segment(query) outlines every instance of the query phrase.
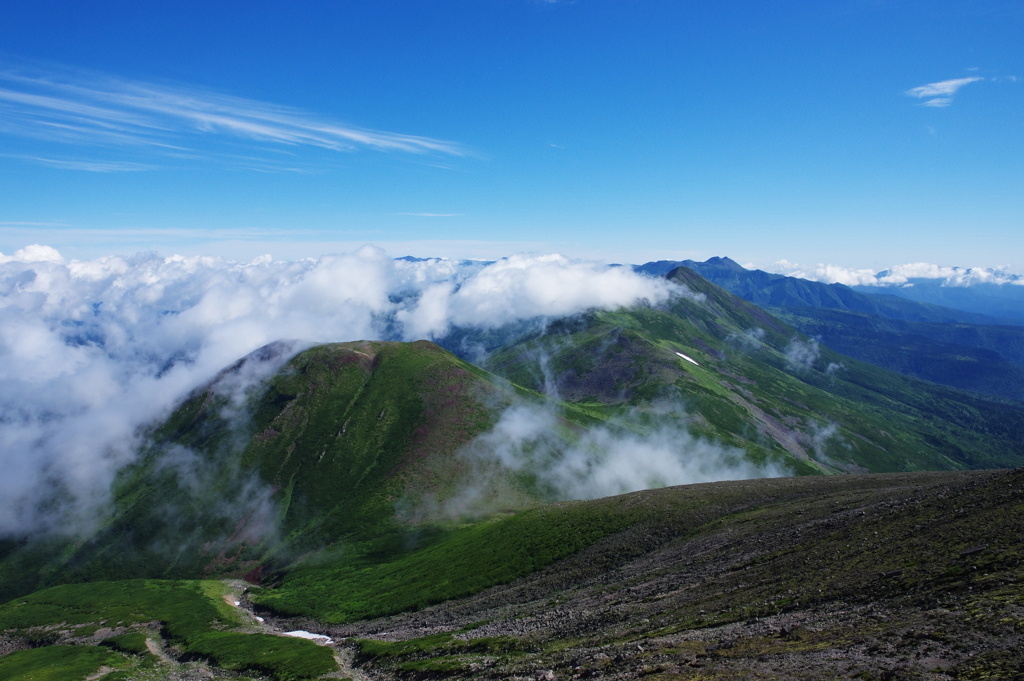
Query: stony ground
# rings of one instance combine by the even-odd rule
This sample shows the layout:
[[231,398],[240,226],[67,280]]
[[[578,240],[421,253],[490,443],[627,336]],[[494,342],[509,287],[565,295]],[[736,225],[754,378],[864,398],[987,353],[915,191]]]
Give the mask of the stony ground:
[[[766,502],[763,487],[750,487],[760,501],[731,508],[697,527],[653,522],[630,528],[536,574],[467,598],[380,620],[330,627],[312,620],[267,621],[273,627],[301,628],[332,635],[339,650],[353,656],[354,672],[365,678],[567,679],[572,678],[649,679],[1024,679],[1024,470],[995,472],[925,473],[782,479],[715,484],[726,486],[771,486]],[[708,493],[708,485],[642,494]]]

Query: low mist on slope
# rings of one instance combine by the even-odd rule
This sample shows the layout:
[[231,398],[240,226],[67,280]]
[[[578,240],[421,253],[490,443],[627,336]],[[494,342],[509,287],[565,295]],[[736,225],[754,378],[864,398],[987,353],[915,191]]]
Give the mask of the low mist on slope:
[[[265,392],[268,380],[283,370],[288,359],[308,347],[309,343],[296,341],[278,341],[258,349],[221,371],[209,385],[209,403],[213,403],[218,414],[217,424],[226,432],[219,433],[219,443],[210,451],[200,451],[176,442],[157,444],[149,480],[172,482],[175,493],[157,498],[152,515],[159,517],[164,529],[156,535],[156,544],[146,547],[165,556],[173,565],[188,548],[188,541],[182,538],[194,538],[197,524],[204,525],[204,529],[216,533],[229,545],[275,543],[278,537],[280,509],[272,486],[263,481],[254,470],[245,468],[241,456],[251,437],[251,404]],[[200,509],[202,522],[197,523],[196,509]]]
[[[274,262],[268,255],[245,264],[201,257],[162,257],[152,254],[67,262],[51,247],[32,246],[0,259],[0,456],[6,474],[0,482],[0,536],[56,528],[75,531],[93,524],[116,471],[132,459],[145,427],[166,416],[189,392],[210,380],[222,367],[279,338],[299,338],[310,343],[360,339],[411,339],[442,336],[458,325],[486,329],[526,320],[571,314],[594,307],[612,308],[647,300],[654,303],[665,300],[679,288],[666,281],[637,275],[628,270],[551,255],[515,256],[490,263],[437,260],[396,260],[370,246],[352,253],[298,261]],[[271,373],[300,348],[296,344],[258,370]],[[239,385],[223,387],[245,395],[245,380]],[[183,453],[177,466],[188,472],[188,457]]]
[[[505,499],[493,492],[502,489],[501,479],[512,475],[539,497],[550,501],[594,499],[646,489],[707,482],[793,475],[793,471],[778,462],[755,463],[744,450],[692,434],[693,417],[677,399],[660,399],[616,413],[606,420],[584,427],[565,418],[560,409],[562,397],[553,367],[557,360],[546,350],[533,348],[521,351],[540,375],[538,388],[548,398],[544,403],[520,402],[503,409],[493,427],[464,446],[458,454],[466,466],[465,482],[454,495],[444,500],[418,499],[414,505],[421,516],[457,517],[478,515],[500,510]],[[563,328],[548,336],[554,349],[572,345]],[[683,287],[680,294],[699,304],[706,298]],[[609,346],[613,341],[607,340],[600,345]]]
[[550,501],[595,499],[644,489],[716,481],[774,477],[793,474],[776,463],[755,464],[741,450],[692,435],[689,428],[690,417],[675,404],[667,403],[643,410],[635,408],[603,424],[575,430],[561,418],[554,408],[524,403],[505,409],[492,429],[474,439],[459,453],[469,466],[467,481],[454,496],[437,505],[435,513],[454,518],[500,510],[500,500],[487,496],[496,487],[492,478],[510,473],[524,476],[538,495]]

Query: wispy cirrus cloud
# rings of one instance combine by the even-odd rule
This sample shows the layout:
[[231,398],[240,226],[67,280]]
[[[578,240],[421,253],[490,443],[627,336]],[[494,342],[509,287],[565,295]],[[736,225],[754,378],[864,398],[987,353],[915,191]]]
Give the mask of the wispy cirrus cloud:
[[20,155],[12,157],[19,158],[55,168],[105,173],[118,172],[136,172],[156,169],[155,165],[126,161],[115,161],[63,159],[48,158],[35,156]]
[[[257,169],[308,170],[299,155],[303,150],[352,151],[360,149],[426,155],[462,156],[466,152],[458,143],[421,136],[363,128],[345,124],[300,109],[183,85],[128,80],[105,74],[69,69],[35,67],[31,68],[0,68],[0,133],[94,149],[113,148],[138,155],[152,155],[182,161],[211,158],[235,166],[239,158],[248,160],[241,165]],[[63,167],[96,171],[84,160],[63,161]],[[144,165],[134,158],[118,162]],[[108,170],[141,169],[127,165]],[[39,158],[39,162],[55,164],[55,159]]]
[[945,107],[950,105],[956,92],[961,88],[971,83],[985,79],[981,77],[967,77],[936,82],[912,88],[906,91],[907,95],[924,100],[921,105],[932,107]]

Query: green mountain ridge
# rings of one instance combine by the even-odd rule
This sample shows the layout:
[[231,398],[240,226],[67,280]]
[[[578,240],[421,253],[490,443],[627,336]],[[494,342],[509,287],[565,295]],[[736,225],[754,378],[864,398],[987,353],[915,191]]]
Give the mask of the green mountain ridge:
[[[461,446],[491,425],[496,411],[517,393],[480,370],[423,340],[415,343],[361,342],[321,345],[297,354],[265,383],[256,383],[244,394],[226,394],[224,388],[261,357],[259,350],[189,397],[164,424],[155,429],[140,459],[120,473],[113,492],[114,515],[92,537],[70,544],[57,538],[10,547],[0,566],[4,591],[38,588],[24,580],[37,572],[39,585],[115,578],[189,578],[213,575],[247,576],[258,581],[261,571],[290,563],[305,554],[329,548],[337,540],[382,544],[411,541],[395,517],[395,501],[425,488],[440,494],[458,484],[459,464],[452,456]],[[521,507],[535,502],[511,487],[506,491]],[[43,569],[28,569],[45,557]]]
[[[487,358],[485,371],[429,343],[357,342],[322,345],[298,353],[275,371],[293,346],[272,345],[235,364],[190,397],[152,435],[140,459],[120,473],[113,494],[113,515],[92,536],[71,541],[57,537],[6,543],[0,556],[0,587],[8,597],[53,584],[101,579],[245,577],[257,582],[294,567],[391,556],[444,538],[462,511],[445,507],[469,485],[478,487],[475,513],[529,508],[560,497],[543,478],[545,468],[508,469],[496,460],[480,462],[462,454],[468,444],[492,429],[505,409],[520,403],[556,414],[555,440],[528,446],[567,447],[591,427],[618,428],[610,437],[633,433],[633,445],[661,427],[730,449],[754,464],[805,473],[872,472],[1013,466],[1024,463],[1024,409],[896,376],[821,347],[778,319],[683,267],[669,275],[688,292],[661,306],[595,312],[550,323],[545,333],[516,341]],[[538,392],[554,387],[561,401],[542,398]]]
[[[757,460],[775,457],[804,472],[924,470],[1012,465],[1020,463],[1022,409],[897,375],[835,353],[809,339],[756,306],[712,284],[687,268],[676,268],[669,277],[693,293],[676,299],[663,308],[645,307],[609,312],[597,312],[548,328],[548,332],[491,355],[485,367],[521,385],[538,390],[552,381],[565,399],[603,405],[640,404],[659,399],[679,399],[694,416],[694,430],[744,450]],[[691,364],[676,353],[695,359],[700,366]],[[831,428],[837,437],[822,437]]]
[[[818,604],[849,602],[858,587],[880,602],[894,597],[903,622],[922,618],[913,592],[936,594],[963,579],[930,556],[954,527],[956,551],[993,546],[986,567],[1010,585],[1020,563],[1011,530],[1020,513],[1018,473],[968,473],[961,469],[1024,465],[1024,407],[904,377],[839,354],[685,267],[668,274],[684,293],[662,304],[588,313],[550,322],[543,333],[517,335],[478,367],[425,340],[411,343],[364,341],[318,345],[272,344],[239,361],[188,397],[164,423],[154,426],[137,461],[121,471],[114,487],[109,519],[90,536],[25,538],[0,544],[0,636],[0,678],[32,679],[40,657],[26,648],[50,646],[68,670],[113,666],[127,674],[175,674],[195,663],[281,679],[318,677],[342,658],[302,668],[288,656],[325,648],[308,642],[278,649],[275,638],[289,627],[368,639],[337,643],[385,678],[463,677],[532,675],[539,665],[558,666],[560,676],[603,667],[623,675],[683,673],[678,665],[651,670],[627,647],[649,639],[665,640],[658,664],[670,659],[682,633],[709,631]],[[586,437],[594,431],[637,448],[635,467],[643,465],[645,437],[665,430],[678,435],[676,457],[700,457],[693,441],[739,457],[751,466],[832,475],[685,486],[584,501],[560,501],[540,462],[583,455],[577,475],[600,466],[607,453]],[[694,582],[693,559],[665,563],[660,552],[678,544],[713,553],[714,587],[676,609],[660,610],[663,573]],[[545,414],[543,439],[522,443],[525,464],[472,456],[508,414]],[[576,593],[620,603],[617,616],[588,600],[579,608],[606,613],[594,624],[535,628],[532,617],[560,621],[559,602],[573,602]],[[894,592],[874,585],[870,562],[909,575]],[[612,647],[617,667],[578,658],[579,647]],[[185,627],[172,593],[206,619]],[[743,644],[751,660],[776,639],[759,634]],[[639,609],[630,610],[613,595],[621,588],[637,588]],[[469,489],[480,503],[470,510],[446,507]],[[75,652],[101,643],[101,629],[111,653]],[[516,624],[489,626],[495,608]],[[995,622],[1010,611],[985,600]],[[873,538],[881,534],[907,544],[889,548]],[[238,583],[214,581],[244,577],[251,586],[243,597]],[[1000,650],[1012,650],[1012,636],[999,633]],[[861,566],[853,570],[828,567],[833,559]],[[525,621],[501,609],[522,604]],[[963,508],[987,509],[977,519]]]
[[902,374],[956,388],[1019,401],[1023,398],[1020,387],[1024,362],[1024,329],[1016,318],[997,318],[960,309],[947,308],[869,289],[817,282],[744,268],[730,259],[715,257],[704,262],[684,261],[658,261],[635,267],[637,271],[661,277],[676,266],[686,266],[733,293],[784,320],[808,336],[816,337],[837,352]]

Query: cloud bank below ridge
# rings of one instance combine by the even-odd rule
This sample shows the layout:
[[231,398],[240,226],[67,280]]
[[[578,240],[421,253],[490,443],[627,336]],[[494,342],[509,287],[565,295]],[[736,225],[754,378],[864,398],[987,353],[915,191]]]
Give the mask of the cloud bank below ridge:
[[766,271],[828,284],[836,283],[852,286],[901,287],[912,286],[915,279],[940,281],[943,286],[956,287],[967,287],[980,284],[1011,285],[1024,286],[1024,276],[1000,269],[947,266],[925,263],[908,263],[881,270],[862,268],[851,268],[830,264],[819,264],[815,266],[807,266],[782,260],[765,267]]
[[[440,338],[454,326],[494,328],[516,321],[573,314],[592,308],[613,308],[643,301],[661,302],[677,291],[671,283],[635,274],[627,268],[570,260],[559,255],[517,255],[491,263],[441,260],[398,261],[370,246],[356,252],[297,261],[273,261],[268,255],[243,264],[207,257],[163,257],[152,254],[66,262],[56,250],[37,244],[0,258],[0,409],[0,463],[7,473],[0,481],[0,535],[41,529],[58,516],[72,514],[88,526],[116,471],[132,459],[142,427],[165,416],[188,392],[211,379],[218,370],[257,348],[283,337],[318,342],[370,339]],[[67,514],[43,513],[38,504],[57,493]]]

